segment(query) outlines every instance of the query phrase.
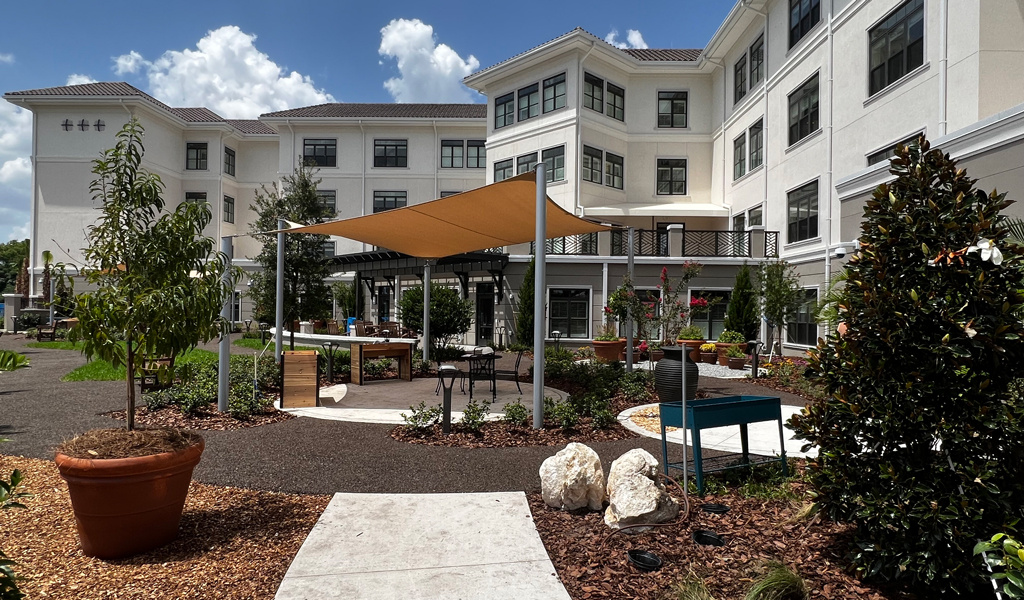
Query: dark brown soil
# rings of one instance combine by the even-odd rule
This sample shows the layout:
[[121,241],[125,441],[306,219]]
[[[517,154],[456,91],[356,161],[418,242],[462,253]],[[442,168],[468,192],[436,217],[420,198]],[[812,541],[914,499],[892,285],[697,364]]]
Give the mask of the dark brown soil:
[[528,426],[516,425],[502,421],[486,422],[477,433],[462,429],[458,424],[453,424],[450,436],[443,436],[441,425],[436,425],[426,430],[417,430],[404,425],[396,427],[391,431],[391,437],[398,441],[436,446],[475,448],[496,448],[526,446],[558,446],[573,442],[589,443],[599,441],[612,441],[638,437],[636,434],[616,424],[602,429],[593,429],[590,418],[581,418],[577,426],[568,430],[563,430],[553,423],[545,423],[545,429],[535,430]]
[[170,428],[141,428],[131,431],[120,429],[99,429],[91,430],[64,442],[57,448],[58,452],[74,458],[87,459],[113,459],[149,456],[162,453],[182,450],[199,442],[201,438],[197,433]]
[[756,379],[751,379],[747,378],[738,380],[752,385],[756,385],[769,388],[778,391],[790,393],[811,401],[819,399],[811,392],[815,390],[810,383],[805,383],[803,388],[789,384],[782,383],[778,377],[760,377]]
[[[268,406],[263,412],[242,420],[216,410],[215,404],[211,403],[207,408],[200,411],[194,416],[185,415],[177,407],[169,406],[155,410],[144,407],[136,408],[135,422],[142,426],[214,431],[224,431],[255,427],[276,423],[294,418],[292,414]],[[118,410],[103,413],[107,416],[121,421],[125,421],[125,410]]]

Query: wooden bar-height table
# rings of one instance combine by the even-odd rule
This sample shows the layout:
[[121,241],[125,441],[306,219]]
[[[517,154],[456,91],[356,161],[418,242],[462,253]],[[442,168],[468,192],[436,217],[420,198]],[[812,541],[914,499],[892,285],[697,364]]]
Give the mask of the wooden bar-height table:
[[412,378],[412,343],[404,342],[383,342],[351,343],[351,383],[357,385],[363,385],[363,367],[365,359],[384,358],[398,358],[399,378],[410,382]]

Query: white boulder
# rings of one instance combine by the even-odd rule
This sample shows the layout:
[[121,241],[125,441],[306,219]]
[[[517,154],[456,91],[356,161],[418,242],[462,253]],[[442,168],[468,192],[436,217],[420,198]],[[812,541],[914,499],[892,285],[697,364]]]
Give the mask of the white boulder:
[[583,444],[573,442],[557,453],[543,462],[540,469],[542,496],[547,505],[564,510],[572,510],[588,507],[592,510],[602,510],[605,494],[605,480],[602,465],[599,457],[595,451]]
[[[607,488],[610,503],[605,513],[605,523],[614,530],[629,525],[644,523],[658,523],[670,521],[678,515],[679,506],[667,492],[659,477],[659,462],[648,452],[642,449],[632,449],[613,461],[608,477]],[[627,530],[627,533],[639,533],[650,528],[637,527]]]

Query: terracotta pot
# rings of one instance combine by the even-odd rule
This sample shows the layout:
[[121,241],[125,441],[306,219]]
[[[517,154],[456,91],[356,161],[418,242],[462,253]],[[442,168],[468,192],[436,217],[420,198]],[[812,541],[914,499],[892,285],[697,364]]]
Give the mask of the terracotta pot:
[[650,351],[650,360],[653,362],[657,362],[664,358],[664,351],[656,349]]
[[609,362],[620,360],[620,353],[624,351],[625,345],[625,340],[607,341],[600,341],[594,340],[593,345],[597,359]]
[[728,357],[728,368],[735,370],[741,370],[745,367],[746,359],[745,357],[740,357],[736,358],[732,357]]
[[122,459],[79,459],[57,453],[56,462],[61,475],[67,482],[76,519],[77,528],[83,552],[90,557],[109,559],[131,556],[165,545],[177,537],[179,524],[193,471],[205,447],[205,443],[201,438],[199,443],[180,451]]
[[728,348],[734,346],[738,346],[741,351],[746,351],[747,343],[741,343],[737,344],[729,343],[724,343],[716,342],[715,344],[718,357],[718,363],[722,366],[728,366],[728,357],[726,357],[725,353]]
[[718,359],[717,353],[713,352],[701,352],[700,357],[703,362],[707,364],[715,364]]
[[691,340],[677,339],[677,344],[685,346],[692,350],[689,354],[690,360],[694,362],[701,360],[700,355],[699,347],[707,341],[705,340]]

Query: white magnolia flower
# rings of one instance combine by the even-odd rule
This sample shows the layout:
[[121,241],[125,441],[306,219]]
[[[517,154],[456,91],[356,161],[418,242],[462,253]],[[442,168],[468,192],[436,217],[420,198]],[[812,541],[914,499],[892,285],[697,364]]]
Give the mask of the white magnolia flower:
[[976,251],[980,251],[980,256],[982,261],[990,260],[995,265],[1000,265],[1003,259],[1001,251],[987,238],[980,238],[977,245],[973,245],[968,248],[968,253],[972,253]]

